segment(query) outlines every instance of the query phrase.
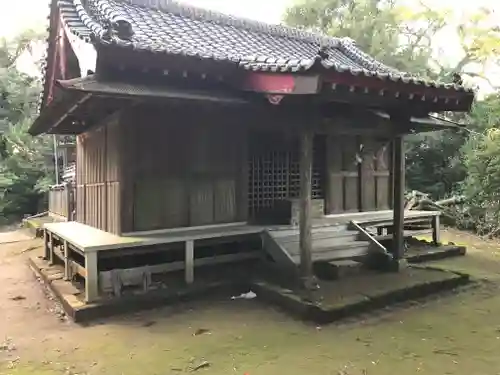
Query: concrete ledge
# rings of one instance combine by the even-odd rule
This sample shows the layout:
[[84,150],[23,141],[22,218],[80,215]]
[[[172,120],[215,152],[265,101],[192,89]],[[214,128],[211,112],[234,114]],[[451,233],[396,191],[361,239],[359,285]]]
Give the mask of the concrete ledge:
[[[416,273],[424,275],[421,280],[401,287],[395,283],[389,283],[387,288],[372,288],[376,282],[377,275],[372,275],[374,283],[365,285],[367,290],[361,291],[345,292],[346,283],[355,283],[355,279],[347,280],[343,283],[337,282],[322,282],[321,288],[316,296],[321,302],[311,303],[302,301],[297,293],[289,289],[285,289],[262,281],[255,283],[252,287],[259,299],[277,306],[299,318],[321,324],[326,324],[373,310],[380,309],[392,304],[418,299],[443,291],[449,290],[468,283],[470,279],[469,275],[445,271],[439,269],[410,267],[412,273]],[[431,280],[427,281],[425,275],[427,273],[432,274]],[[338,290],[340,295],[335,295]],[[406,274],[403,270],[400,274]],[[334,296],[332,301],[332,292]]]
[[406,257],[407,261],[413,264],[426,262],[436,260],[440,260],[445,259],[450,257],[463,256],[466,254],[466,247],[453,245],[443,245],[445,246],[433,247],[428,247],[424,249],[414,250],[410,249]]
[[105,299],[98,303],[86,305],[82,300],[82,292],[70,283],[64,281],[60,266],[50,266],[42,259],[34,257],[29,259],[30,266],[59,301],[67,315],[75,321],[80,323],[111,316],[155,308],[199,298],[238,295],[251,289],[257,294],[257,299],[277,306],[299,318],[324,324],[372,310],[382,308],[392,304],[420,298],[442,291],[451,289],[469,282],[469,275],[427,267],[411,266],[396,273],[366,271],[358,275],[334,281],[320,281],[321,289],[315,294],[319,303],[310,303],[302,301],[299,290],[288,289],[273,282],[259,281],[251,281],[252,275],[256,275],[257,266],[246,275],[239,271],[224,278],[223,273],[214,270],[215,279],[200,278],[200,282],[190,287],[184,286],[172,286],[168,289],[161,289],[139,294],[125,295],[119,298]]
[[161,307],[167,305],[191,300],[195,298],[206,298],[221,295],[237,295],[248,291],[248,283],[229,282],[225,280],[218,282],[213,281],[184,288],[176,288],[172,290],[156,290],[143,294],[127,295],[114,299],[105,300],[92,304],[86,304],[77,296],[82,293],[70,283],[62,280],[63,274],[52,267],[48,268],[43,260],[35,258],[29,258],[29,265],[36,275],[40,277],[62,306],[66,314],[77,323],[83,323],[102,318]]

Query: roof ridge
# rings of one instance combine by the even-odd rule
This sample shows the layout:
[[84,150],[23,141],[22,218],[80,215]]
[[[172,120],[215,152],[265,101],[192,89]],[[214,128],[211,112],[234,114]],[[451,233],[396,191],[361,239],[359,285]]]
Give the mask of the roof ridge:
[[209,22],[213,22],[222,25],[229,26],[254,32],[264,33],[269,35],[318,44],[322,46],[335,48],[338,47],[342,39],[319,33],[315,33],[296,28],[278,24],[271,24],[246,18],[233,16],[228,14],[199,7],[197,7],[174,0],[102,0],[105,1],[113,1],[126,3],[133,5],[175,14],[179,16]]

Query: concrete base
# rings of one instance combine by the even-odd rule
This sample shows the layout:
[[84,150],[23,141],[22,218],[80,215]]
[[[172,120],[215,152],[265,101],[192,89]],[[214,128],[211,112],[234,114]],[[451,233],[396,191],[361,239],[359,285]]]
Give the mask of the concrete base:
[[316,294],[316,303],[309,302],[302,300],[297,292],[264,282],[254,283],[253,289],[259,298],[271,304],[276,305],[302,319],[322,324],[330,323],[344,318],[367,312],[371,310],[383,308],[389,305],[425,297],[434,293],[452,289],[469,282],[468,275],[427,268],[409,267],[397,273],[370,273],[365,275],[332,282],[320,282],[320,289]]
[[63,280],[63,270],[61,266],[49,266],[46,261],[34,256],[29,259],[29,264],[36,276],[40,277],[62,306],[66,314],[77,323],[82,323],[98,319],[122,314],[151,309],[199,298],[206,298],[218,295],[230,296],[237,295],[248,291],[248,278],[243,275],[239,281],[234,279],[229,280],[223,278],[219,281],[208,280],[188,286],[155,290],[140,294],[124,295],[119,298],[105,299],[95,303],[87,304],[83,301],[83,291],[69,282]]
[[446,258],[466,255],[466,247],[459,246],[453,245],[446,245],[435,247],[430,245],[426,247],[419,249],[414,249],[410,248],[406,256],[407,261],[413,264],[436,260],[446,259]]
[[217,296],[228,297],[253,290],[257,295],[257,299],[280,306],[289,312],[302,318],[320,323],[326,323],[373,309],[384,307],[393,303],[417,298],[464,284],[469,281],[468,275],[412,266],[402,269],[398,272],[382,272],[362,270],[359,274],[334,281],[319,281],[320,289],[314,292],[313,300],[322,302],[304,302],[299,288],[288,289],[282,285],[272,282],[261,274],[259,281],[252,280],[251,274],[255,277],[262,268],[260,264],[248,269],[248,275],[242,270],[233,271],[230,276],[225,276],[222,271],[214,270],[214,278],[199,277],[199,281],[188,287],[184,285],[173,285],[168,288],[137,294],[128,295],[118,298],[104,299],[98,303],[84,304],[82,296],[82,291],[69,282],[63,281],[63,272],[61,266],[50,266],[38,257],[31,257],[30,266],[61,303],[67,315],[77,322],[83,322],[119,314],[154,308],[189,300]]

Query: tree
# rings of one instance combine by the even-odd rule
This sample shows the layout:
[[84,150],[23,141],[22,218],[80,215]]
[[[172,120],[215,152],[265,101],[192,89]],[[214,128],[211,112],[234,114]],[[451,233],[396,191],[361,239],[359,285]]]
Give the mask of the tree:
[[18,218],[24,214],[36,212],[53,173],[51,165],[52,152],[50,139],[45,137],[33,138],[26,133],[32,123],[36,114],[41,88],[39,77],[31,77],[20,72],[16,66],[17,59],[25,51],[29,50],[30,43],[34,40],[40,40],[43,36],[27,31],[12,41],[0,40],[0,211],[2,219]]
[[[333,36],[353,38],[360,48],[387,65],[426,78],[436,79],[446,82],[452,82],[453,73],[460,73],[471,82],[479,79],[488,81],[485,71],[489,65],[498,63],[500,47],[500,35],[498,27],[492,27],[494,19],[492,9],[480,8],[462,17],[451,9],[430,7],[423,1],[415,3],[410,7],[396,0],[304,0],[288,10],[285,16],[285,22],[291,25],[321,31]],[[408,188],[430,193],[436,198],[448,195],[461,184],[466,175],[466,167],[463,162],[460,150],[469,137],[469,132],[445,131],[438,133],[411,135],[407,137],[407,146]],[[454,46],[448,42],[445,51],[434,42],[442,34],[456,36],[456,42]],[[466,115],[446,114],[447,116],[464,123],[474,121]],[[449,49],[454,51],[454,59],[447,59]],[[476,107],[474,116],[479,116],[480,107]]]
[[394,1],[378,0],[305,0],[286,10],[284,21],[290,25],[322,32],[337,37],[348,37],[354,40],[361,49],[372,56],[388,65],[403,71],[426,73],[427,65],[431,52],[430,45],[424,45],[429,41],[422,38],[415,40],[410,40],[408,44],[401,44],[401,37],[405,32],[403,28],[403,20],[401,11]]

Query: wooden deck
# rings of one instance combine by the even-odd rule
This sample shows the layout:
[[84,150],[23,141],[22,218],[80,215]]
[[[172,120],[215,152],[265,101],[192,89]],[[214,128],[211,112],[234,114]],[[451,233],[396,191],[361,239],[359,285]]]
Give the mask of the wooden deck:
[[[195,241],[210,239],[235,237],[261,233],[264,228],[240,223],[199,227],[184,228],[131,234],[123,236],[119,236],[76,222],[49,223],[44,226],[45,258],[54,264],[55,257],[62,259],[65,266],[65,279],[70,281],[75,273],[81,275],[85,280],[86,302],[92,302],[98,299],[99,293],[99,281],[107,282],[110,277],[115,277],[117,273],[100,275],[98,265],[98,254],[104,252],[135,249],[139,253],[151,246],[176,243],[184,243],[185,249],[185,261],[162,265],[138,268],[133,271],[128,270],[129,278],[142,280],[143,276],[150,281],[152,272],[185,270],[186,283],[193,283],[195,266],[216,263],[222,263],[252,258],[255,258],[261,254],[235,254],[220,256],[216,258],[195,259],[194,252]],[[84,266],[77,263],[70,255],[71,250],[81,254],[85,260]],[[120,251],[115,256],[121,256]],[[61,247],[57,249],[56,243]],[[127,269],[122,271],[127,274]]]
[[[99,299],[99,286],[115,289],[117,284],[126,285],[128,281],[133,283],[151,280],[151,274],[185,270],[185,280],[188,284],[193,282],[195,266],[224,263],[261,257],[263,251],[256,251],[251,253],[223,255],[211,258],[195,258],[195,242],[205,240],[230,240],[249,235],[262,235],[264,249],[280,264],[296,268],[300,261],[299,232],[298,227],[288,226],[260,226],[238,223],[131,233],[119,236],[76,222],[49,223],[44,225],[45,258],[53,264],[57,257],[65,263],[65,279],[70,281],[76,273],[85,279],[86,301],[91,302]],[[380,211],[378,212],[356,213],[326,216],[313,222],[313,261],[328,261],[360,257],[366,255],[372,247],[370,241],[359,236],[360,232],[348,224],[354,222],[364,227],[389,228],[393,225],[392,211]],[[143,254],[156,245],[174,244],[179,243],[184,245],[185,257],[183,261],[120,270],[99,272],[98,261],[107,257],[120,257],[125,254]],[[405,215],[405,224],[430,220],[439,225],[439,212],[407,211]],[[85,260],[83,265],[73,259],[73,252],[80,254]],[[157,251],[168,251],[168,246],[165,250],[153,249]]]

